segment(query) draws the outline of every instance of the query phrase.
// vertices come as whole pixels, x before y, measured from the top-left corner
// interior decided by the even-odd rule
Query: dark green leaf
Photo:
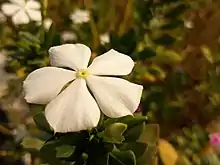
[[[127,124],[128,127],[132,127],[137,125],[142,124],[142,123],[147,121],[147,117],[145,116],[125,116],[127,117],[120,118],[118,121],[121,123]]]
[[[34,44],[32,43],[40,44],[40,40],[35,36],[32,34],[28,32],[20,32],[19,35],[22,39],[23,40],[27,41],[27,43],[29,43]]]
[[[47,132],[51,133],[52,131],[49,124],[48,123],[43,113],[44,112],[41,112],[39,113],[34,116],[34,120],[38,127],[43,130]]]
[[[126,130],[127,129],[127,125],[123,123],[116,123],[112,124],[105,128],[104,132],[101,132],[97,135],[102,138],[105,142],[114,143],[123,143],[121,142],[125,140],[125,139],[123,135],[123,134]]]
[[[134,141],[138,140],[138,139],[140,136],[142,132],[144,127],[144,123],[142,123],[140,124],[135,126],[131,128],[127,127],[129,128],[127,130],[124,134],[126,141],[132,141],[130,142]]]
[[[138,141],[139,142],[141,142],[149,144],[156,144],[158,139],[159,139],[159,126],[156,124],[146,124],[144,128]]]
[[[128,55],[131,55],[135,49],[137,44],[137,37],[135,31],[132,29],[130,30],[122,36],[118,36],[117,34],[113,33],[112,32],[110,36],[111,46],[112,48],[122,53],[124,53]]]
[[[145,48],[144,50],[138,53],[137,54],[138,57],[137,58],[141,60],[145,60],[152,57],[156,56],[156,54],[155,50],[154,50],[151,48]]]
[[[135,155],[131,150],[127,151],[123,151],[116,150],[112,151],[110,154],[109,152],[108,165],[136,165],[136,159]]]
[[[178,6],[170,11],[166,14],[165,13],[165,17],[167,17],[172,18],[172,19],[180,16],[188,7],[186,4],[182,4]]]
[[[55,165],[63,165],[63,163],[57,158],[56,157],[56,147],[58,147],[61,145],[55,141],[51,141],[53,142],[49,142],[45,144],[44,145],[40,150],[40,158],[47,163]]]
[[[67,158],[71,156],[74,152],[75,151],[75,147],[70,145],[63,145],[56,147],[56,157],[59,158]]]
[[[177,40],[175,38],[167,34],[162,35],[164,36],[159,37],[153,41],[155,42],[155,43],[159,45],[163,45],[167,46],[172,44]]]
[[[41,146],[42,147],[44,143],[44,141],[42,141],[33,137],[25,137],[22,141],[21,146],[22,144],[23,148],[28,149],[33,149],[40,150]]]
[[[130,142],[128,143],[123,143],[123,144],[119,149],[122,151],[132,150],[136,156],[136,157],[140,157],[143,156],[143,155],[147,148],[147,144],[146,143],[136,142]]]
[[[180,26],[183,26],[184,24],[185,23],[181,20],[173,20],[169,23],[167,23],[167,24],[162,26],[161,29],[164,30],[169,30],[174,29]]]
[[[118,122],[122,123],[127,124],[128,127],[132,127],[140,124],[146,121],[147,121],[147,117],[145,116],[135,116],[127,115],[129,116],[125,116],[120,118],[108,118],[108,119],[104,121],[104,127],[106,127],[110,125],[111,124]]]

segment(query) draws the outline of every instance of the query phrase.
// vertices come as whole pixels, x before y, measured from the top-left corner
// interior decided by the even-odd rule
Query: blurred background
[[[214,142],[210,142],[209,136],[220,133],[220,44],[220,1],[215,0],[91,0],[0,0],[0,123],[0,165],[37,165],[42,164],[38,152],[45,136],[36,126],[35,122],[42,122],[40,117],[36,115],[44,108],[36,105],[27,105],[23,99],[22,82],[29,73],[38,68],[49,65],[48,50],[51,46],[67,43],[83,43],[92,49],[92,59],[112,48],[130,56],[136,63],[133,73],[125,78],[144,86],[144,93],[137,113],[148,116],[148,123],[159,125],[160,129],[160,137],[166,140],[169,146],[159,146],[159,160],[157,164],[174,165],[171,160],[178,154],[179,165],[220,165],[219,148],[220,138],[216,138]]]

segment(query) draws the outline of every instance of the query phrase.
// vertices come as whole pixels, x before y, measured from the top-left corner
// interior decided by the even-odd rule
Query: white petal
[[[103,44],[103,45],[110,42],[110,38],[108,33],[104,33],[106,34],[102,34],[100,37],[101,44]]]
[[[47,30],[49,30],[53,22],[52,19],[48,18],[46,18],[43,23],[44,24],[44,28]]]
[[[104,114],[110,117],[111,117],[115,118],[133,114],[136,110],[137,109],[140,102],[141,97],[143,88],[141,85],[136,85],[138,84],[131,83],[126,80],[119,78],[93,76],[89,76],[86,80],[89,87],[95,97],[98,104]]]
[[[30,103],[41,104],[46,104],[56,97],[65,85],[72,80],[75,79],[75,72],[60,68],[50,67],[43,67],[45,68],[38,69],[32,72],[25,80],[23,85],[25,93],[25,97],[26,101]]]
[[[2,5],[2,11],[5,15],[10,16],[14,15],[15,13],[19,11],[21,7],[17,5],[8,3],[6,3]]]
[[[111,49],[111,50],[95,58],[92,63],[89,67],[89,72],[95,75],[125,75],[129,74],[132,70],[134,66],[134,61],[128,56]]]
[[[27,12],[29,16],[32,21],[41,21],[42,17],[41,16],[41,12],[37,10],[30,9],[25,12]]]
[[[77,39],[77,38],[76,34],[70,31],[64,31],[61,35],[61,36],[64,42],[65,41],[72,41]]]
[[[22,6],[25,6],[25,2],[26,4],[25,0],[10,0],[11,3],[24,7]]]
[[[29,22],[30,21],[28,15],[24,12],[26,11],[20,10],[19,12],[15,14],[12,18],[13,23],[16,24],[28,24]]]
[[[28,2],[27,0],[26,6],[27,8],[32,9],[40,9],[41,6],[40,3],[34,0],[29,0]]]
[[[87,88],[86,83],[84,79],[77,79],[71,83],[60,95],[47,105],[45,112],[46,119],[47,119],[50,125],[54,130],[56,132],[75,132],[92,128],[97,126],[100,116],[100,111],[97,104],[94,99],[89,92]]]
[[[68,67],[74,69],[74,70],[85,69],[87,68],[88,64],[91,54],[91,49],[86,46],[82,44],[63,44],[63,45],[51,47],[49,50],[50,58],[50,62],[52,66],[64,67]]]

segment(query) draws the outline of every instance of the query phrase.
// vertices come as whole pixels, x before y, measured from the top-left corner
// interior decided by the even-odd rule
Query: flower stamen
[[[84,79],[88,77],[89,76],[89,72],[85,69],[83,69],[79,70],[76,74],[77,78],[84,78]]]

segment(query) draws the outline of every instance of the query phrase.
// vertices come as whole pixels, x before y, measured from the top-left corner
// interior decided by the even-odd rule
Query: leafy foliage
[[[99,0],[71,1],[48,0],[47,8],[42,9],[43,17],[52,18],[53,24],[48,29],[33,22],[29,24],[16,26],[12,22],[11,18],[7,17],[6,22],[0,24],[1,49],[6,51],[8,55],[7,71],[16,74],[21,80],[34,70],[49,65],[48,50],[51,46],[67,43],[80,42],[92,47],[92,59],[110,49],[114,49],[130,56],[136,63],[133,73],[125,77],[144,86],[143,98],[140,105],[141,113],[133,117],[129,116],[118,119],[105,118],[101,120],[98,127],[94,129],[77,133],[55,134],[45,119],[43,111],[37,106],[30,106],[30,111],[33,116],[37,128],[32,124],[26,124],[29,132],[20,145],[14,142],[10,134],[10,139],[15,146],[11,147],[17,152],[21,147],[36,157],[40,156],[43,161],[53,164],[68,164],[74,162],[78,165],[87,163],[93,165],[99,164],[140,165],[151,165],[162,162],[166,165],[176,164],[196,164],[209,162],[214,165],[219,163],[219,158],[208,144],[207,132],[199,127],[205,127],[219,115],[220,96],[219,79],[219,45],[217,41],[219,34],[219,2],[214,0],[211,4],[208,0],[191,1],[155,0],[138,0],[132,1],[128,0],[116,1],[118,0],[104,1]],[[90,12],[90,21],[83,24],[75,24],[69,19],[71,12],[78,8],[85,9]],[[16,81],[9,85],[8,94],[0,101],[5,104],[19,97],[21,92],[21,85]],[[76,38],[70,41],[64,41],[62,33],[66,31],[75,32]],[[109,42],[103,43],[100,36],[107,33],[109,37]],[[160,141],[159,139],[158,126],[160,126]],[[160,158],[157,157],[157,146]]]

